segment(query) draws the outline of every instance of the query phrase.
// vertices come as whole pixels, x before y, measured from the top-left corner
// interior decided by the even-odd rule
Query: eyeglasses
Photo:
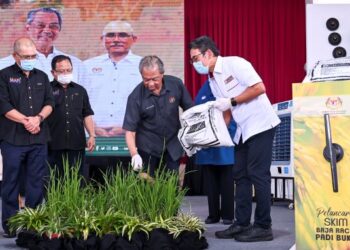
[[[73,69],[71,68],[72,69],[67,69],[57,70],[53,70],[56,72],[60,74],[68,73],[72,73]]]
[[[25,60],[36,59],[38,58],[38,55],[37,54],[33,55],[21,55],[18,53],[16,53],[20,58]]]
[[[111,39],[117,37],[120,39],[124,39],[128,38],[132,36],[133,35],[125,32],[109,32],[111,33],[107,33],[106,32],[105,37]]]
[[[162,78],[162,76],[156,76],[158,77],[151,78],[147,78],[141,77],[143,78],[143,82],[147,84],[152,81],[153,82],[159,82]]]
[[[198,56],[203,55],[205,54],[201,52],[201,53],[198,54],[191,57],[190,62],[192,65],[193,63],[198,61]]]
[[[57,23],[51,23],[47,24],[40,22],[34,22],[32,23],[35,29],[42,30],[46,28],[44,27],[48,27],[50,30],[59,31],[60,29],[60,25]]]

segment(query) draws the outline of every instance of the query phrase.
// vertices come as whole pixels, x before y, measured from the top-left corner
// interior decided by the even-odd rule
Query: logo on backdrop
[[[328,97],[326,101],[326,105],[327,109],[332,110],[338,110],[342,109],[342,104],[343,102],[341,98],[339,97]]]

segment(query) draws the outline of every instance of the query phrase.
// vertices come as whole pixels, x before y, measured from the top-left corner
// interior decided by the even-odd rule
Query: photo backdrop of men
[[[166,67],[164,73],[184,78],[183,52],[184,46],[184,5],[183,0],[159,0],[151,1],[143,0],[117,1],[107,0],[96,1],[92,0],[80,1],[61,0],[57,1],[19,1],[12,3],[0,2],[0,69],[12,65],[14,61],[11,54],[13,50],[13,43],[18,37],[28,36],[37,44],[38,58],[36,67],[44,71],[52,81],[51,68],[51,59],[58,54],[64,54],[71,57],[73,64],[74,81],[82,85],[87,89],[92,107],[95,112],[94,118],[96,127],[97,145],[93,155],[103,155],[118,156],[129,155],[124,138],[124,131],[121,129],[125,111],[127,97],[134,87],[142,81],[138,68],[138,64],[141,58],[146,55],[154,54],[162,58]]]

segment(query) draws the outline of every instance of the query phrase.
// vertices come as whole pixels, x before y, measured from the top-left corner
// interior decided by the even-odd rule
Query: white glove
[[[135,154],[132,158],[131,160],[131,164],[133,168],[134,171],[140,171],[142,168],[143,162],[141,156],[139,154]]]
[[[214,101],[213,106],[221,111],[225,111],[231,108],[232,107],[231,103],[231,99],[229,98],[218,98]]]

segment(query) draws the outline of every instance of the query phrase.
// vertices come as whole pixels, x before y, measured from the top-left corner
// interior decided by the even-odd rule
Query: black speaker
[[[328,36],[328,40],[330,44],[335,46],[340,44],[341,42],[341,35],[339,33],[333,32]]]
[[[334,18],[329,18],[326,23],[326,25],[328,29],[328,30],[333,31],[337,30],[339,26],[339,22],[338,19]]]
[[[340,47],[336,47],[333,51],[333,57],[336,58],[342,57],[346,57],[346,52],[345,48],[338,46]]]

